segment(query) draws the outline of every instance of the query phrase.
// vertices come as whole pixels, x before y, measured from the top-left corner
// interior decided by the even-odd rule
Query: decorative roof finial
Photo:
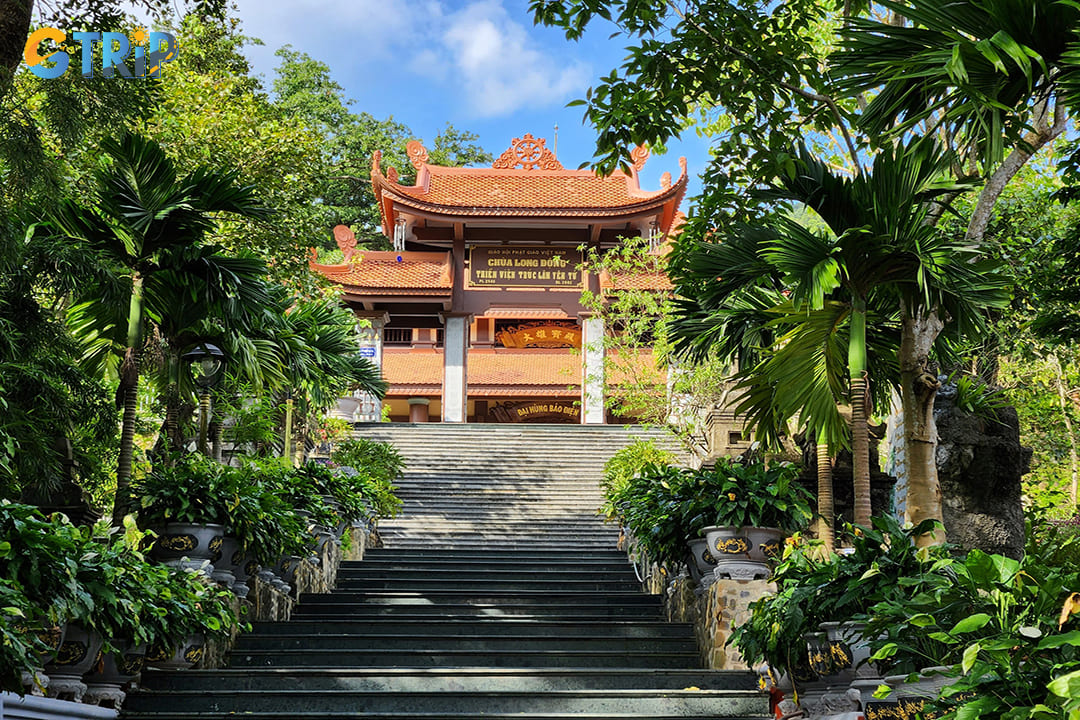
[[[333,232],[336,243],[344,255],[344,262],[349,263],[356,251],[357,241],[354,233],[349,227],[339,224],[333,228]]]
[[[422,165],[427,163],[429,156],[427,150],[420,141],[414,139],[406,143],[406,152],[413,166],[419,171]]]
[[[534,138],[530,133],[526,133],[522,138],[514,138],[509,148],[501,154],[492,167],[496,169],[513,169],[520,165],[523,169],[530,170],[538,167],[544,170],[561,170],[563,167],[549,148],[545,146],[546,141],[542,138]]]
[[[638,145],[631,151],[630,156],[633,168],[636,172],[640,172],[650,156],[650,151],[643,145]]]

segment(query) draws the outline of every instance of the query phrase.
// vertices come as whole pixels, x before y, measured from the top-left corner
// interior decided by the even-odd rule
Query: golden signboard
[[[581,348],[581,329],[575,325],[565,325],[552,322],[537,321],[523,324],[500,331],[496,335],[496,339],[504,348]]]
[[[538,247],[483,246],[471,248],[469,265],[469,282],[471,286],[486,287],[582,287],[581,263],[582,259],[580,251],[572,248]]]
[[[489,415],[497,422],[579,423],[580,417],[580,408],[572,402],[557,400],[549,401],[530,401],[515,403],[508,402],[494,405],[489,411]]]

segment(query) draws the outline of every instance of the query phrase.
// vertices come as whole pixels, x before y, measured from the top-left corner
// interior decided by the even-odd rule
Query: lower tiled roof
[[[498,349],[469,351],[468,360],[468,382],[470,395],[487,395],[498,396],[531,395],[575,396],[580,392],[582,358],[580,353],[562,349]],[[438,394],[441,388],[443,375],[443,353],[438,350],[418,350],[402,348],[383,348],[383,377],[390,383],[389,396]],[[645,369],[650,375],[654,374],[658,382],[663,383],[663,374],[655,369],[651,351],[646,350]],[[616,368],[608,379],[608,386],[616,386],[620,375],[626,376]]]

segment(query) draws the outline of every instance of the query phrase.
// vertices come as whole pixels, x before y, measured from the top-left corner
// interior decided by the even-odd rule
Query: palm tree
[[[207,233],[216,225],[215,213],[230,213],[253,218],[265,218],[269,213],[258,205],[252,188],[237,185],[236,174],[201,167],[183,177],[158,143],[135,134],[126,134],[120,138],[107,140],[102,147],[105,159],[96,174],[96,191],[87,205],[72,199],[62,201],[50,214],[50,221],[68,241],[79,243],[107,262],[109,268],[98,275],[110,281],[77,292],[76,330],[88,343],[87,361],[102,367],[114,363],[113,351],[122,350],[117,397],[124,410],[117,475],[118,498],[129,483],[132,467],[138,381],[146,320],[167,316],[176,307],[160,307],[158,290],[168,284],[179,287],[189,286],[192,293],[209,282],[221,282],[214,292],[239,292],[242,279],[229,268],[227,257],[202,244]],[[114,522],[120,509],[120,504],[114,505]]]
[[[797,414],[820,438],[837,438],[843,430],[838,405],[842,400],[844,352],[837,342],[846,323],[846,350],[857,523],[869,523],[869,448],[867,426],[869,354],[867,324],[872,308],[895,308],[880,314],[885,321],[903,306],[948,305],[953,316],[970,325],[980,307],[999,306],[1006,301],[1001,283],[971,248],[939,233],[925,220],[935,197],[962,189],[958,184],[941,180],[948,160],[931,145],[925,143],[887,149],[876,156],[872,171],[850,179],[835,176],[827,165],[802,148],[795,154],[795,172],[762,196],[767,199],[798,202],[815,211],[826,225],[822,231],[811,230],[782,215],[773,216],[757,229],[740,233],[737,268],[755,268],[756,275],[789,290],[790,300],[772,309],[775,327],[788,326],[770,357],[742,373],[743,401],[741,406],[761,428],[777,427],[777,421]],[[712,292],[722,297],[748,278],[712,267]],[[704,307],[718,328],[726,321],[723,307]],[[690,282],[678,288],[684,294],[702,290]]]

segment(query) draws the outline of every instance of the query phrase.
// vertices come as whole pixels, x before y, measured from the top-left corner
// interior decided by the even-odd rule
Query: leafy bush
[[[710,525],[738,527],[772,527],[789,533],[805,528],[812,517],[809,492],[795,482],[799,474],[799,467],[789,462],[768,463],[758,460],[743,462],[721,457],[712,470],[698,470],[701,491],[709,494],[713,501]]]
[[[607,495],[612,511],[622,518],[649,557],[656,562],[679,562],[685,557],[687,540],[698,537],[704,527],[719,525],[776,527],[789,532],[804,526],[811,516],[808,492],[793,482],[798,473],[797,467],[788,463],[767,464],[761,461],[742,463],[722,458],[713,469],[686,470],[666,465],[647,465],[620,487],[612,486]]]
[[[624,520],[615,504],[615,498],[625,498],[627,485],[648,465],[660,466],[675,464],[676,458],[673,453],[657,447],[652,440],[639,440],[618,450],[604,465],[604,476],[601,484],[605,499],[600,511],[607,520]]]
[[[108,650],[132,642],[172,644],[193,633],[226,634],[238,624],[231,593],[206,581],[201,575],[148,562],[139,550],[147,541],[130,518],[123,530],[75,528],[60,514],[45,519],[34,507],[0,502],[0,612],[5,618],[0,634],[5,639],[0,648],[0,681],[5,689],[21,692],[19,671],[33,669],[39,662],[38,653],[45,649],[37,637],[39,631],[69,621],[100,633]]]
[[[401,477],[405,467],[404,459],[392,444],[364,438],[355,438],[338,444],[330,457],[333,464],[343,468],[352,468],[357,471],[359,478],[352,482],[362,484],[362,490],[374,514],[379,517],[395,517],[400,510],[401,502],[394,492],[396,488],[393,483]]]
[[[917,548],[914,539],[934,529],[935,521],[927,521],[915,527],[901,527],[897,520],[890,516],[873,518],[871,528],[848,525],[846,530],[852,546],[842,554],[827,552],[820,541],[803,542],[799,539],[789,543],[783,559],[774,570],[773,579],[777,586],[777,594],[764,597],[751,604],[749,620],[735,628],[729,642],[737,648],[750,666],[766,662],[777,672],[799,668],[804,658],[806,633],[817,632],[821,622],[871,621],[871,609],[880,603],[901,602],[919,589],[937,565],[948,558],[948,547],[942,546]],[[871,636],[879,631],[872,621],[866,632]]]
[[[1021,561],[972,549],[964,558],[938,561],[924,580],[919,592],[901,602],[882,603],[873,609],[881,636],[872,642],[879,657],[890,659],[899,669],[910,670],[931,665],[950,665],[953,679],[933,706],[938,718],[1034,718],[1057,720],[1075,719],[1080,710],[1080,567],[1060,560],[1076,552],[1074,538],[1062,537],[1056,528],[1038,523],[1029,528],[1026,552]]]
[[[125,504],[136,513],[142,526],[147,527],[173,522],[226,524],[237,493],[236,478],[224,465],[197,453],[175,454],[155,464],[149,473],[132,481]]]

